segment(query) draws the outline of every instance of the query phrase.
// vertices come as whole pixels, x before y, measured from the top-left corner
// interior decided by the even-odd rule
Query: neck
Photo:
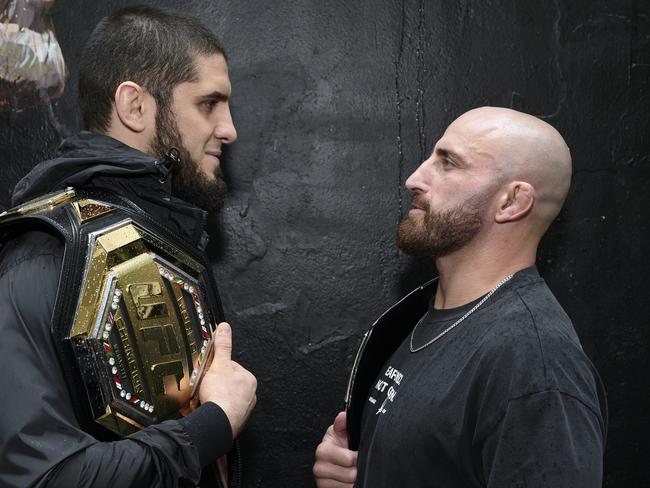
[[[522,252],[515,254],[507,252],[491,252],[485,249],[475,251],[468,247],[460,250],[450,255],[436,259],[436,264],[439,274],[439,278],[434,305],[438,309],[459,307],[477,299],[491,290],[502,280],[509,275],[535,264],[536,249],[528,252]]]
[[[122,126],[111,126],[103,135],[116,139],[124,144],[142,152],[150,155],[148,140],[145,135],[139,133],[135,133]]]

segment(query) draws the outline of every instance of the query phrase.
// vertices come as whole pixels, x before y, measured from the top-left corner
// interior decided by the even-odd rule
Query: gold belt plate
[[[99,382],[101,405],[93,404],[94,420],[113,431],[123,435],[148,425],[179,416],[179,411],[194,395],[212,345],[212,338],[216,326],[214,314],[205,298],[207,290],[203,278],[204,266],[187,255],[130,221],[125,221],[91,235],[82,288],[70,336],[73,343],[84,343],[86,350],[92,351],[92,382]]]

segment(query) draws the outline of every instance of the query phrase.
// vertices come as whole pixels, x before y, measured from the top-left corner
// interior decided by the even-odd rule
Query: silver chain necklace
[[[415,332],[418,327],[427,316],[428,312],[418,321],[411,334],[410,339],[410,352],[413,353],[417,352],[427,347],[435,342],[457,326],[473,313],[491,297],[498,289],[512,278],[515,274],[511,274],[503,279],[492,289],[473,307],[461,317],[443,331],[421,346],[414,348],[413,341]]]

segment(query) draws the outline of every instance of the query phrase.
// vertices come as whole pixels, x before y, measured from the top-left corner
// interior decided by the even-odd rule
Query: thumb
[[[339,444],[347,448],[348,444],[347,433],[347,415],[345,411],[341,411],[337,416],[334,421],[333,426],[333,433]]]
[[[213,361],[220,362],[228,362],[231,360],[232,344],[232,334],[230,324],[223,322],[218,325],[214,341],[215,348],[214,349],[214,357]]]

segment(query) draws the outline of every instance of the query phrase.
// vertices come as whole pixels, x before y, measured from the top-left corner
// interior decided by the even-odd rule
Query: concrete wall
[[[242,439],[245,487],[310,487],[313,450],[343,402],[347,374],[363,330],[393,301],[435,272],[431,264],[398,254],[392,241],[395,228],[410,204],[403,182],[429,152],[447,124],[466,109],[485,104],[509,106],[544,117],[565,135],[574,156],[574,183],[565,208],[543,242],[538,267],[574,321],[585,348],[603,376],[609,394],[610,417],[605,486],[625,488],[647,484],[647,441],[650,435],[650,325],[645,275],[648,271],[650,152],[648,112],[650,105],[650,3],[632,0],[467,0],[447,1],[397,0],[177,1],[158,2],[196,14],[221,36],[229,52],[235,121],[241,137],[224,162],[232,193],[224,212],[210,224],[214,236],[210,249],[228,317],[235,327],[236,359],[258,374],[258,406]],[[0,112],[0,206],[7,207],[12,186],[35,162],[51,154],[61,138],[79,129],[75,79],[81,47],[98,19],[126,1],[56,0],[51,16],[71,75],[63,97],[41,108]]]

